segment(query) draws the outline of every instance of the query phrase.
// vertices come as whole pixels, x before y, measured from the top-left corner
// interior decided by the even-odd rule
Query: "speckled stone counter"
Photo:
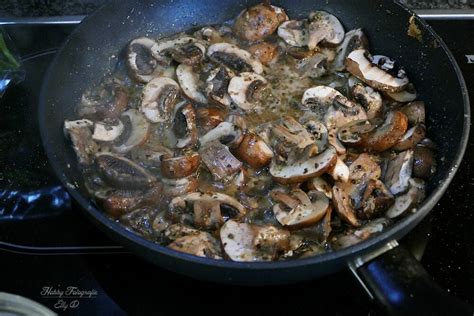
[[[44,16],[77,15],[85,15],[92,12],[103,3],[107,2],[107,0],[0,0],[0,16],[4,17],[9,16],[23,17]],[[403,3],[414,9],[428,9],[432,8],[445,9],[453,9],[474,8],[474,0],[433,0],[429,1],[411,0],[399,0]]]

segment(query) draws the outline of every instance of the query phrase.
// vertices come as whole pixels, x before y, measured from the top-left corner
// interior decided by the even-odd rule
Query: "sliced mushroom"
[[[287,15],[283,9],[266,3],[262,3],[251,7],[242,11],[236,19],[234,26],[234,31],[241,39],[251,41],[257,41],[265,38],[274,33],[282,22],[288,19]]]
[[[346,68],[349,72],[373,88],[389,93],[400,92],[408,85],[409,81],[405,73],[401,71],[395,76],[392,75],[371,62],[368,57],[368,52],[364,49],[360,49],[352,52],[348,55],[345,62]]]
[[[75,152],[78,158],[80,164],[85,164],[87,165],[91,163],[91,157],[97,152],[99,148],[96,142],[92,138],[92,127],[94,124],[92,121],[85,119],[81,120],[71,121],[66,120],[64,123],[64,133],[68,136],[72,143]]]
[[[146,37],[141,37],[131,41],[128,46],[127,51],[127,60],[128,72],[130,76],[137,81],[143,83],[147,83],[155,77],[162,76],[170,76],[170,71],[165,66],[160,64],[155,58],[152,53],[152,47],[156,45],[156,41]]]
[[[142,190],[126,190],[128,189],[114,190],[109,192],[103,201],[101,201],[102,206],[107,213],[114,218],[118,218],[123,215],[129,213],[134,210],[140,208],[157,205],[161,201],[162,185],[155,185],[154,187],[148,190],[140,191]]]
[[[332,241],[332,245],[335,249],[339,249],[348,247],[361,242],[377,234],[382,232],[386,227],[390,225],[391,221],[385,218],[380,218],[371,221],[367,224],[361,227],[354,231],[349,231],[344,234],[336,235]]]
[[[359,101],[362,106],[366,109],[368,119],[372,119],[376,117],[379,117],[382,111],[382,97],[379,92],[376,91],[372,88],[368,86],[365,86],[361,84],[357,84],[352,87],[351,92],[355,99]]]
[[[413,84],[409,83],[403,91],[392,93],[386,93],[387,96],[391,99],[397,102],[404,103],[411,102],[415,101],[417,97],[417,93]]]
[[[340,157],[337,157],[336,163],[330,168],[329,169],[327,173],[336,181],[339,181],[346,182],[349,180],[349,176],[350,172],[349,168]]]
[[[182,178],[187,177],[194,173],[198,168],[200,164],[200,157],[198,153],[191,153],[183,156],[175,157],[166,157],[162,158],[161,165],[161,171],[163,175],[168,178]]]
[[[209,26],[206,26],[194,33],[194,36],[199,39],[206,41],[212,44],[222,42],[224,41],[221,33],[213,27]]]
[[[393,205],[386,213],[385,216],[389,218],[395,218],[400,216],[404,214],[409,210],[413,210],[425,199],[426,191],[425,193],[426,187],[424,181],[417,179],[409,179],[410,190],[404,194],[397,196]]]
[[[286,116],[271,127],[271,135],[275,142],[275,143],[286,144],[291,144],[292,147],[303,149],[310,145],[316,144],[317,141],[322,149],[324,146],[324,127],[313,121],[307,122],[306,127],[300,124],[297,120],[290,116]]]
[[[164,194],[169,197],[173,197],[180,196],[187,193],[194,192],[198,189],[199,183],[195,176],[189,176],[185,178],[176,179],[172,179],[162,178],[162,181],[164,185]]]
[[[338,129],[337,133],[337,137],[342,143],[347,144],[353,144],[357,145],[361,142],[364,135],[371,132],[377,128],[377,125],[373,124],[368,120],[355,120],[344,125]]]
[[[413,156],[413,150],[408,150],[398,154],[388,162],[387,170],[386,170],[384,178],[384,182],[390,190],[394,195],[405,192],[409,186],[409,180],[412,176],[413,164],[414,159]]]
[[[409,124],[412,125],[416,125],[420,123],[425,123],[425,103],[421,101],[416,101],[408,104],[403,107],[399,110],[407,116]]]
[[[147,119],[154,123],[167,121],[171,118],[177,98],[179,94],[179,85],[172,79],[164,77],[157,77],[148,82],[144,88],[142,94],[142,100],[140,108],[141,112],[147,117]]]
[[[228,87],[231,79],[229,74],[225,67],[218,67],[211,72],[207,80],[206,92],[208,96],[209,101],[214,103],[219,106],[223,106],[226,108],[231,105],[232,100],[227,92]]]
[[[191,66],[199,63],[203,60],[206,55],[206,48],[203,44],[196,41],[193,41],[188,43],[171,47],[165,50],[168,55],[174,60],[180,63]]]
[[[218,241],[213,236],[206,232],[197,232],[199,233],[187,235],[177,239],[167,246],[170,248],[182,252],[190,254],[201,257],[216,259],[222,259],[222,255],[220,245]]]
[[[213,129],[225,120],[226,115],[225,111],[219,108],[212,107],[206,108],[201,107],[196,110],[196,115],[198,127],[202,129],[206,133]]]
[[[278,197],[273,196],[279,203],[274,205],[273,211],[277,219],[281,225],[291,228],[299,228],[313,225],[323,218],[330,207],[329,199],[322,193],[317,191],[311,191],[306,194],[305,192],[299,189],[295,189],[288,193],[291,200],[290,203],[286,203],[288,199],[278,199]]]
[[[124,125],[120,120],[106,119],[106,120],[94,123],[94,131],[92,135],[92,139],[103,142],[110,142],[115,140],[121,135],[124,130]]]
[[[257,135],[253,133],[248,133],[244,136],[242,141],[235,151],[237,158],[244,161],[252,167],[256,169],[264,167],[270,164],[273,157],[273,152],[269,146]]]
[[[175,147],[181,149],[183,148],[195,146],[197,142],[198,138],[197,128],[196,123],[196,115],[193,107],[190,103],[184,102],[177,105],[176,108],[173,121],[173,132],[177,139]]]
[[[121,117],[121,120],[124,126],[124,130],[119,137],[115,140],[113,150],[119,153],[126,153],[136,147],[143,145],[148,139],[150,135],[150,125],[144,115],[138,111],[134,109],[130,109],[123,113]]]
[[[306,185],[309,190],[315,190],[324,194],[327,198],[332,199],[332,188],[323,178],[319,177],[316,177],[311,179],[306,182]]]
[[[326,149],[328,142],[328,131],[326,127],[323,123],[310,120],[304,124],[307,131],[314,137],[314,141],[317,146],[317,152],[319,153]]]
[[[437,168],[437,164],[436,160],[435,153],[431,148],[425,146],[419,145],[414,148],[413,171],[413,177],[419,178],[427,180],[435,173]]]
[[[355,29],[346,33],[343,41],[338,47],[336,51],[337,55],[335,60],[333,64],[333,69],[337,71],[343,71],[345,68],[345,61],[347,57],[352,51],[362,49],[368,49],[369,47],[368,40],[366,36],[361,29]]]
[[[402,151],[413,148],[425,138],[426,133],[426,129],[424,125],[422,124],[417,124],[411,128],[407,130],[407,131],[400,139],[398,143],[394,146],[391,148],[397,151]]]
[[[175,223],[167,227],[163,232],[163,236],[164,236],[166,240],[171,242],[188,235],[197,234],[200,232],[200,231],[187,225],[179,223]]]
[[[301,183],[311,178],[319,176],[324,173],[336,162],[337,158],[336,151],[333,147],[330,147],[318,155],[313,157],[309,157],[305,155],[303,157],[295,158],[288,158],[287,162],[282,163],[273,158],[269,171],[275,181],[282,184]]]
[[[244,262],[251,261],[270,261],[276,259],[280,253],[289,249],[289,242],[290,232],[269,225],[265,226],[260,226],[243,223],[239,223],[233,220],[229,220],[221,227],[220,234],[220,238],[225,252],[231,260]]]
[[[344,96],[338,91],[328,86],[324,86],[320,85],[321,86],[317,86],[307,89],[304,93],[302,99],[302,104],[310,108],[315,109],[321,107],[328,107],[334,104],[336,97],[340,98]]]
[[[113,119],[117,119],[127,107],[130,97],[128,92],[123,83],[116,78],[107,78],[97,86],[85,92],[82,96],[81,101],[78,107],[78,114],[80,117],[87,118],[94,120]]]
[[[277,58],[278,54],[278,47],[276,44],[269,42],[264,41],[251,45],[248,49],[248,51],[258,59],[262,64],[267,65],[271,64]]]
[[[357,210],[357,214],[358,218],[363,219],[372,219],[379,216],[393,205],[394,201],[394,197],[390,191],[381,180],[370,180],[364,193],[362,200],[361,207]]]
[[[291,20],[282,23],[278,29],[278,36],[284,40],[288,44],[292,46],[299,47],[305,47],[308,43],[308,20]]]
[[[261,74],[263,71],[263,67],[261,63],[253,56],[249,52],[238,47],[232,44],[226,43],[218,43],[210,46],[207,53],[210,59],[238,73],[245,72],[250,72],[252,71],[257,74]]]
[[[344,40],[345,32],[343,27],[339,20],[333,15],[327,12],[323,11],[317,11],[310,13],[309,18],[308,33],[309,31],[308,41],[307,45],[309,49],[315,49],[321,42],[326,43],[330,45],[338,45]]]
[[[141,189],[149,187],[156,182],[156,178],[149,174],[146,170],[127,158],[121,157],[111,153],[98,153],[95,157],[95,163],[99,174],[106,183],[115,188],[122,189]]]
[[[193,64],[202,60],[205,53],[205,46],[199,40],[181,33],[171,38],[166,38],[158,40],[150,49],[151,52],[154,58],[162,64],[170,65],[172,59],[174,59],[180,63],[184,62],[187,64]]]
[[[141,207],[123,215],[119,219],[120,223],[128,228],[141,235],[148,239],[153,240],[156,236],[152,226],[152,222],[156,214],[156,209],[149,207]]]
[[[173,157],[173,151],[159,143],[154,143],[148,142],[147,144],[134,149],[130,151],[130,156],[132,160],[138,163],[146,168],[159,168],[161,165],[161,160],[165,158]]]
[[[254,73],[246,72],[242,72],[240,76],[236,76],[231,79],[228,88],[228,92],[231,98],[235,104],[239,107],[244,110],[250,110],[254,108],[260,104],[261,100],[261,92],[263,88],[267,85],[266,79],[259,75]]]
[[[204,135],[199,138],[200,145],[204,146],[210,142],[217,140],[223,144],[231,148],[237,148],[241,143],[243,139],[243,133],[241,129],[237,126],[229,122],[221,122],[221,123]]]
[[[315,53],[310,56],[300,59],[296,61],[296,70],[301,77],[307,77],[315,79],[319,78],[326,74],[328,65],[328,57],[324,54],[319,53]]]
[[[350,198],[350,193],[353,189],[351,183],[343,183],[339,182],[334,185],[332,189],[333,203],[335,207],[336,212],[341,218],[343,220],[353,226],[359,226],[360,224],[356,216],[354,207],[352,205]]]
[[[201,91],[205,90],[202,88],[203,84],[200,80],[199,75],[193,71],[193,67],[185,64],[180,64],[176,69],[176,75],[180,86],[185,95],[190,99],[198,103],[205,104],[209,103],[204,93]]]
[[[408,127],[408,119],[402,112],[396,111],[394,112],[389,112],[383,124],[378,127],[374,130],[368,133],[361,135],[361,142],[357,144],[357,145],[372,151],[381,152],[391,148],[396,145],[406,132]]]
[[[230,179],[236,173],[241,170],[242,164],[234,155],[230,152],[228,147],[217,140],[215,140],[208,143],[200,149],[200,153],[202,161],[206,166],[212,174],[215,179],[221,181],[226,181]]]

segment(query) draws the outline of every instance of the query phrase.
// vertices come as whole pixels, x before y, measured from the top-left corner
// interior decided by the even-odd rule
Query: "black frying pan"
[[[227,283],[261,285],[294,282],[316,278],[349,266],[375,297],[393,312],[415,312],[414,308],[425,302],[423,311],[450,311],[456,314],[456,309],[469,308],[449,297],[436,287],[424,270],[408,252],[397,246],[396,241],[410,231],[427,215],[443,194],[452,179],[463,156],[469,132],[470,112],[466,87],[459,69],[453,57],[442,41],[427,24],[417,18],[416,23],[422,30],[423,38],[422,43],[407,35],[408,20],[413,13],[393,1],[360,0],[356,1],[330,0],[273,1],[275,5],[283,6],[291,18],[302,18],[314,9],[330,11],[341,20],[347,30],[362,26],[369,37],[372,52],[391,56],[405,66],[409,76],[419,92],[419,98],[427,103],[428,133],[440,146],[440,159],[437,173],[430,182],[428,198],[417,212],[403,219],[379,235],[349,248],[301,260],[263,263],[242,263],[214,260],[192,256],[163,247],[135,235],[109,219],[92,201],[83,184],[74,152],[63,136],[62,126],[65,119],[75,119],[74,109],[84,90],[96,82],[116,65],[118,52],[134,37],[148,34],[158,37],[168,35],[197,26],[220,23],[235,17],[244,8],[259,1],[207,0],[164,0],[160,1],[117,1],[106,5],[84,21],[69,38],[51,66],[43,87],[39,112],[41,133],[50,163],[62,182],[92,220],[110,236],[139,255],[165,268],[197,278]]]

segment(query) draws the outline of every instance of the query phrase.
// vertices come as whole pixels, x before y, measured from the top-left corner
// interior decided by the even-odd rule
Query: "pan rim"
[[[399,239],[410,231],[428,214],[444,194],[458,170],[465,153],[468,144],[471,116],[469,95],[466,84],[459,66],[452,53],[439,35],[423,20],[412,11],[397,1],[394,1],[401,9],[414,16],[417,22],[436,39],[451,63],[459,82],[463,98],[464,113],[463,120],[463,131],[461,139],[455,158],[449,167],[451,171],[426,199],[418,211],[398,221],[378,235],[349,247],[335,251],[323,253],[312,257],[285,261],[261,262],[239,262],[206,258],[196,256],[177,251],[155,243],[129,231],[125,227],[109,218],[90,201],[69,186],[61,167],[54,159],[55,155],[48,143],[48,134],[46,126],[45,97],[47,93],[49,80],[58,61],[61,52],[75,34],[80,30],[80,25],[75,29],[64,43],[48,69],[41,90],[38,110],[39,114],[40,131],[42,142],[50,164],[55,174],[71,196],[75,199],[88,215],[94,218],[94,222],[101,228],[113,233],[112,238],[123,244],[123,239],[140,247],[172,258],[207,266],[238,270],[277,270],[288,269],[311,265],[315,265],[325,262],[336,262],[342,260],[347,264],[354,258],[370,251],[381,247],[390,241]],[[108,5],[106,4],[91,15],[85,18],[81,24],[86,23]],[[140,255],[135,250],[134,254]]]

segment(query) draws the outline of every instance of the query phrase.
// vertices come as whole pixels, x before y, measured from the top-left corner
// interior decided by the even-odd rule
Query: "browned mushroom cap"
[[[269,165],[273,157],[273,152],[269,146],[257,135],[253,133],[249,133],[244,136],[240,146],[236,148],[235,153],[238,158],[244,161],[254,168],[258,169]]]
[[[424,179],[426,180],[430,178],[436,171],[437,165],[435,152],[431,148],[419,145],[414,148],[413,173],[413,177]]]
[[[87,165],[91,163],[93,155],[97,153],[99,147],[96,142],[92,138],[92,127],[94,123],[92,121],[85,119],[81,120],[71,121],[66,120],[64,123],[64,133],[68,136],[72,143],[75,152],[78,158],[80,164],[84,164]]]
[[[174,115],[173,126],[173,130],[175,135],[177,139],[176,148],[182,148],[191,147],[197,144],[198,136],[196,122],[196,115],[193,107],[190,103],[184,102],[177,105],[176,110]]]
[[[338,46],[336,51],[337,55],[335,60],[333,63],[333,68],[337,71],[343,71],[345,68],[345,61],[347,57],[352,51],[360,49],[368,49],[369,43],[368,45],[368,40],[366,36],[361,29],[355,29],[346,33],[343,42]]]
[[[408,211],[413,210],[425,199],[426,191],[426,186],[424,181],[419,179],[409,179],[410,189],[404,194],[400,195],[395,198],[395,202],[391,208],[385,213],[386,217],[391,218],[395,218],[400,216],[404,214]]]
[[[218,67],[211,71],[209,76],[206,80],[207,84],[206,88],[206,92],[208,96],[208,100],[215,105],[226,109],[230,106],[232,101],[227,91],[231,78],[229,73],[225,67]]]
[[[408,189],[409,185],[409,181],[412,175],[413,165],[413,150],[408,150],[398,154],[394,157],[389,160],[387,168],[384,177],[384,182],[388,187],[393,194],[398,194],[404,192]]]
[[[251,45],[248,49],[248,51],[256,57],[262,64],[267,65],[274,61],[275,59],[278,55],[278,47],[276,44],[264,41],[262,42]]]
[[[202,129],[204,132],[208,132],[216,127],[225,120],[226,112],[221,109],[213,107],[207,108],[201,108],[197,109],[196,114],[198,127]]]
[[[393,147],[403,136],[406,133],[408,125],[408,119],[402,112],[396,111],[394,112],[389,112],[386,118],[384,123],[379,127],[373,131],[362,135],[361,142],[357,145],[369,150],[378,152],[382,152]]]
[[[260,40],[274,33],[280,24],[288,18],[284,10],[278,7],[263,3],[244,10],[240,14],[235,20],[234,29],[235,33],[242,39],[250,41],[255,41]]]
[[[309,191],[307,194],[300,189],[294,189],[287,194],[287,197],[283,196],[285,193],[271,194],[272,198],[280,203],[274,205],[273,211],[279,223],[284,226],[294,229],[313,225],[318,222],[323,218],[330,207],[329,199],[322,193],[317,191]]]
[[[114,190],[108,193],[104,200],[100,201],[105,211],[112,217],[117,218],[136,209],[150,206],[151,207],[158,205],[161,202],[163,186],[161,184],[157,184],[150,189],[142,191],[140,190]]]
[[[402,151],[413,148],[424,139],[426,134],[426,130],[425,126],[421,123],[420,123],[407,130],[407,132],[400,139],[398,143],[394,146],[391,148],[397,151]]]
[[[192,175],[185,178],[173,179],[163,178],[162,181],[164,185],[164,194],[168,197],[173,197],[180,196],[187,193],[194,192],[198,189],[199,183],[196,177]]]
[[[198,168],[200,164],[200,157],[198,153],[191,153],[183,156],[175,157],[166,157],[162,158],[161,165],[161,171],[163,175],[168,178],[183,178],[189,176],[195,172]]]
[[[401,91],[408,85],[409,81],[404,72],[400,72],[395,76],[384,70],[377,65],[373,64],[368,53],[365,49],[360,49],[352,52],[348,55],[345,62],[346,68],[349,72],[370,86],[380,91],[393,93]]]
[[[361,206],[357,211],[358,218],[363,219],[372,219],[379,216],[394,204],[394,197],[390,191],[381,180],[369,180],[368,184],[363,196]]]
[[[206,232],[197,232],[197,233],[184,236],[177,239],[168,245],[169,248],[197,256],[210,258],[215,259],[222,259],[221,247],[218,241],[213,236]]]
[[[246,223],[240,223],[233,220],[228,220],[221,228],[220,233],[220,237],[225,253],[231,260],[244,262],[249,261],[269,261],[277,259],[279,254],[291,248],[289,243],[290,233],[286,230],[280,229],[270,225],[262,226],[254,225]]]
[[[121,189],[141,189],[149,187],[156,182],[156,178],[149,174],[146,170],[127,158],[121,157],[111,153],[97,153],[95,159],[95,163],[99,174],[106,183],[113,187]]]
[[[129,101],[129,95],[127,90],[124,86],[122,82],[115,78],[106,78],[99,86],[85,92],[82,97],[81,102],[78,107],[78,113],[80,117],[87,118],[94,120],[113,119],[118,119],[127,106]]]
[[[408,119],[409,124],[412,125],[416,125],[420,123],[425,123],[425,106],[424,102],[420,101],[416,101],[408,104],[401,108],[400,111],[406,115]]]
[[[212,174],[216,180],[224,181],[228,180],[241,169],[242,163],[230,152],[228,147],[217,140],[215,140],[208,143],[199,150],[202,161],[206,166]]]
[[[280,162],[275,159],[272,160],[269,171],[275,181],[282,184],[287,184],[300,183],[312,178],[319,176],[326,172],[337,160],[336,150],[332,147],[330,147],[318,155],[312,157],[305,153],[301,155],[297,154],[288,157],[288,159],[284,162]]]
[[[368,119],[371,119],[380,116],[382,109],[382,98],[380,94],[376,91],[370,87],[361,84],[357,84],[352,87],[351,92],[355,99],[359,101],[366,110]]]

